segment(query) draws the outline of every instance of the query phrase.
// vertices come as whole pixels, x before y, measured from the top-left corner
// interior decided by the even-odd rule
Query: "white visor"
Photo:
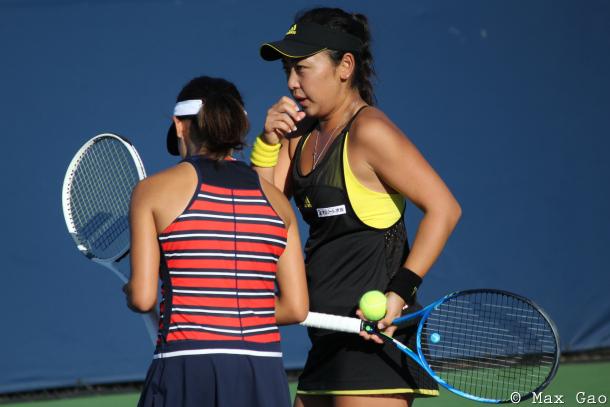
[[[197,115],[203,105],[203,101],[198,99],[196,100],[188,100],[179,102],[175,104],[174,111],[174,116],[186,116]]]

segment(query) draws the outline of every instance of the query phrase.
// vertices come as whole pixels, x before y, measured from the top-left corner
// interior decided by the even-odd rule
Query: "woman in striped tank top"
[[[199,77],[188,83],[179,94],[168,138],[168,151],[184,158],[178,165],[147,178],[138,184],[133,193],[130,216],[132,235],[132,275],[126,290],[130,307],[143,313],[156,306],[159,278],[162,282],[161,314],[157,345],[138,406],[289,406],[290,398],[282,361],[278,325],[298,323],[306,317],[308,305],[303,259],[295,215],[283,194],[269,183],[263,180],[246,164],[231,157],[231,152],[242,147],[248,128],[248,121],[240,94],[233,84],[222,79]]]

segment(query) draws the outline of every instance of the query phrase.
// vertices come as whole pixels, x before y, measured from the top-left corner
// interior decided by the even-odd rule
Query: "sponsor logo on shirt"
[[[346,209],[345,205],[341,205],[332,207],[324,208],[317,208],[316,210],[319,218],[325,217],[340,216],[338,215],[346,214]]]

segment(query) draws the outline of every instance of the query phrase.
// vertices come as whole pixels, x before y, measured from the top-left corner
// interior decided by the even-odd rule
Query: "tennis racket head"
[[[126,138],[110,133],[104,133],[94,137],[85,143],[74,156],[65,175],[62,191],[62,202],[64,217],[69,232],[81,252],[91,259],[105,261],[113,261],[123,256],[129,251],[130,239],[128,214],[132,190],[138,182],[146,176],[145,170],[139,155],[133,145]]]
[[[419,324],[417,336],[417,350],[420,358],[437,381],[453,392],[473,400],[492,403],[504,403],[527,399],[547,386],[557,371],[560,351],[559,340],[556,327],[544,311],[531,300],[509,292],[499,290],[480,289],[462,291],[450,294],[428,307]]]

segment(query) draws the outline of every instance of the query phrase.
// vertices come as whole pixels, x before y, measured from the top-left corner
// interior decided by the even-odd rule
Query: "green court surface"
[[[605,404],[610,406],[610,362],[596,362],[594,363],[574,363],[561,365],[554,381],[543,393],[543,395],[563,396],[562,400],[565,404],[558,404],[566,407],[588,405],[601,405],[586,402],[591,401],[590,396],[595,396],[597,401],[600,401],[599,396],[604,396],[608,398]],[[128,407],[136,406],[139,394],[131,393],[118,395],[99,395],[57,400],[13,403],[2,405],[6,407],[112,407]],[[441,391],[441,397],[417,400],[414,404],[418,407],[453,407],[483,405],[483,404],[467,400],[446,391]],[[521,405],[543,405],[542,400],[535,404],[531,399],[522,402]],[[577,400],[578,392],[583,392],[585,402],[579,403],[583,399]],[[291,392],[294,396],[295,383],[291,383]]]
[[[608,399],[606,405],[610,406],[610,363],[594,362],[596,363],[578,363],[564,364],[560,365],[557,374],[550,386],[543,391],[543,397],[546,395],[558,396],[563,395],[564,404],[555,404],[567,407],[585,405],[590,405],[586,403],[579,404],[576,399],[577,393],[583,392],[587,395],[605,395]],[[441,390],[441,396],[433,399],[424,399],[416,401],[415,405],[418,407],[442,407],[449,406],[454,407],[480,405],[484,404],[464,399],[447,391]],[[520,405],[543,405],[542,400],[535,404],[533,398],[522,402]],[[552,396],[550,400],[556,400]]]

